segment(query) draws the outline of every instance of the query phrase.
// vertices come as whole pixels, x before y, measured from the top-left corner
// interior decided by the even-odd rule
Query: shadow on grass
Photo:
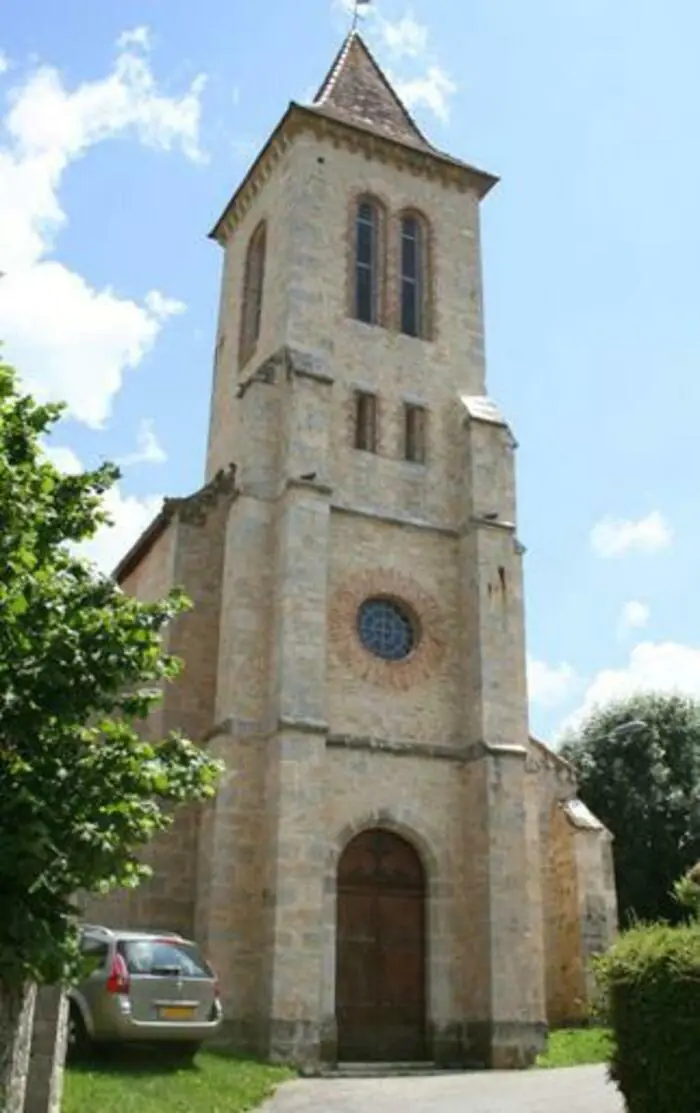
[[[156,1048],[106,1047],[93,1050],[90,1055],[68,1064],[70,1071],[75,1074],[99,1072],[103,1074],[126,1075],[169,1075],[183,1072],[196,1073],[199,1069],[197,1060],[191,1061],[179,1059],[164,1049]]]
[[[267,1067],[276,1066],[284,1067],[284,1064],[272,1064],[267,1060],[253,1053],[234,1049],[221,1044],[205,1045],[203,1050],[207,1055],[228,1061],[259,1065]]]

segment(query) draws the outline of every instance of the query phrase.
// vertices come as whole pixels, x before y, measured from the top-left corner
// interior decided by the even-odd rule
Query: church
[[[167,633],[167,649],[184,659],[184,671],[146,727],[156,737],[179,728],[226,762],[218,797],[204,809],[185,812],[147,854],[155,876],[137,892],[116,894],[90,911],[110,924],[178,930],[196,938],[217,970],[231,1043],[313,1070],[344,1063],[408,1063],[517,1069],[531,1064],[552,1025],[582,1021],[592,992],[588,958],[608,944],[617,926],[610,835],[577,798],[573,772],[561,758],[529,735],[523,590],[523,547],[517,529],[514,435],[486,387],[479,208],[498,182],[495,176],[434,148],[415,124],[356,30],[345,41],[312,104],[291,103],[210,233],[224,256],[204,486],[189,497],[170,499],[114,573],[125,591],[150,601],[181,585],[194,605]]]

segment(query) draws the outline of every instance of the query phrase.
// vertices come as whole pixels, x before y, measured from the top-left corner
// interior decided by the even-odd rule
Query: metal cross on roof
[[[354,5],[353,17],[351,30],[354,31],[356,28],[360,17],[363,12],[370,4],[371,0],[355,0]]]

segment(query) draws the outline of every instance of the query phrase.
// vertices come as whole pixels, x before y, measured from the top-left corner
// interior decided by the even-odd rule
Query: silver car
[[[69,992],[70,1012],[68,1042],[69,1058],[83,1057],[92,1046],[119,1043],[167,1043],[169,1053],[185,1060],[192,1060],[202,1042],[219,1032],[223,1019],[216,976],[194,943],[175,934],[115,930],[92,925],[82,928],[81,949],[88,963],[88,971],[82,981]]]

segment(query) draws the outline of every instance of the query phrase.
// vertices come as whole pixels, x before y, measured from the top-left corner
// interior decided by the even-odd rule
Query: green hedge
[[[613,1036],[612,1075],[624,1095],[629,1113],[697,1113],[700,1109],[700,923],[694,923],[676,928],[665,925],[640,926],[623,934],[608,953],[596,961],[596,974],[606,996]]]

